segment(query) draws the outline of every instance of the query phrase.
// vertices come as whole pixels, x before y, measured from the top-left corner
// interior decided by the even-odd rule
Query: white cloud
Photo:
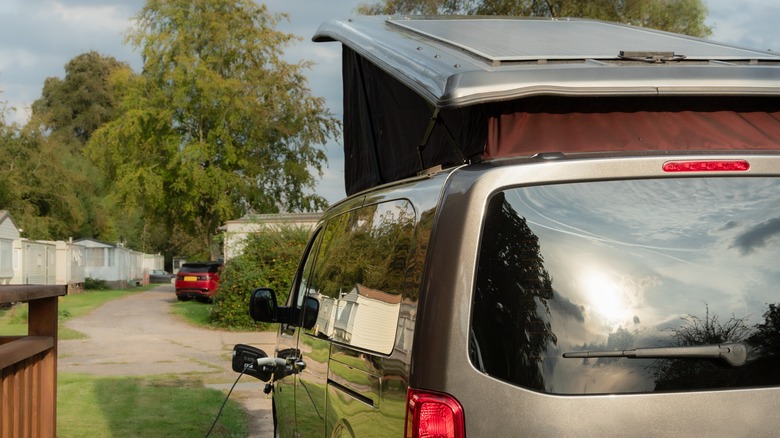
[[[136,68],[139,64],[137,56],[133,54],[131,49],[123,44],[124,34],[130,25],[130,19],[143,4],[142,0],[123,1],[114,3],[65,0],[38,2],[19,0],[4,0],[0,12],[0,37],[4,42],[4,46],[0,51],[0,101],[7,101],[9,106],[16,107],[17,111],[9,115],[9,121],[23,123],[29,118],[29,107],[40,95],[45,79],[52,76],[63,77],[65,64],[79,54],[94,50],[130,63]]]
[[[761,50],[771,50],[775,52],[780,52],[780,34],[777,27],[780,22],[780,3],[774,1],[768,2],[764,0],[744,0],[740,1],[726,0],[705,0],[709,10],[709,15],[706,23],[713,27],[714,32],[711,38],[717,41],[734,44]]]

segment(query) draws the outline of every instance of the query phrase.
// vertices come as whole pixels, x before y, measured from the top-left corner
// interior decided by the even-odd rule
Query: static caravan
[[[51,285],[56,284],[56,247],[53,243],[23,239],[16,239],[13,244],[13,249],[16,256],[14,266],[14,276],[10,284],[34,284]]]
[[[261,230],[265,229],[282,230],[288,228],[299,229],[309,231],[313,228],[321,217],[321,213],[283,213],[279,214],[257,214],[247,215],[235,220],[226,221],[221,229],[224,233],[224,260],[225,262],[242,254],[245,246],[245,242],[248,236]]]
[[[8,212],[4,210],[0,210],[0,284],[9,284],[14,276],[13,263],[13,242],[20,238],[20,233],[18,228]]]
[[[164,256],[161,254],[143,254],[143,271],[158,270],[164,270]]]
[[[121,288],[141,281],[143,277],[141,270],[143,263],[143,254],[109,243],[93,239],[80,239],[75,242],[86,247],[86,258],[85,277],[103,280],[111,287]]]
[[[63,241],[46,242],[55,245],[56,250],[55,261],[55,284],[60,285],[66,285],[69,293],[74,290],[80,290],[83,286],[86,277],[85,273],[86,263],[86,249],[83,245],[75,244],[71,241],[67,242]]]

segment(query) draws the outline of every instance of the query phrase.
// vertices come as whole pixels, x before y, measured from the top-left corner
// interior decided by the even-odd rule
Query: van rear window
[[[472,315],[470,353],[473,364],[484,373],[519,386],[554,394],[599,394],[756,387],[780,384],[780,273],[780,178],[692,178],[594,182],[508,189],[491,197],[482,233]]]

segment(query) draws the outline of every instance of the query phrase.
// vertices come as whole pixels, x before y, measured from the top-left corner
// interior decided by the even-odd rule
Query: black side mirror
[[[306,296],[303,303],[303,321],[300,320],[301,315],[300,310],[277,305],[275,294],[274,290],[269,288],[258,288],[253,291],[250,297],[249,310],[250,316],[254,321],[263,322],[288,324],[297,326],[301,326],[307,329],[311,329],[316,325],[319,308],[319,302],[315,297]]]
[[[315,298],[310,296],[306,296],[304,300],[303,307],[303,319],[302,324],[303,328],[307,329],[311,329],[316,325],[318,316],[319,308],[319,301]]]
[[[252,292],[249,305],[249,312],[252,319],[259,322],[270,322],[268,323],[278,322],[278,311],[275,294],[274,290],[269,288],[258,288]]]

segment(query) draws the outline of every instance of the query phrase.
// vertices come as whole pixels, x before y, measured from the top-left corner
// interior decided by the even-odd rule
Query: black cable
[[[241,377],[242,377],[247,369],[251,367],[251,364],[245,364],[243,369],[230,389],[224,401],[217,414],[215,419],[205,437],[208,438],[216,425],[219,418],[233,390],[236,386]]]

